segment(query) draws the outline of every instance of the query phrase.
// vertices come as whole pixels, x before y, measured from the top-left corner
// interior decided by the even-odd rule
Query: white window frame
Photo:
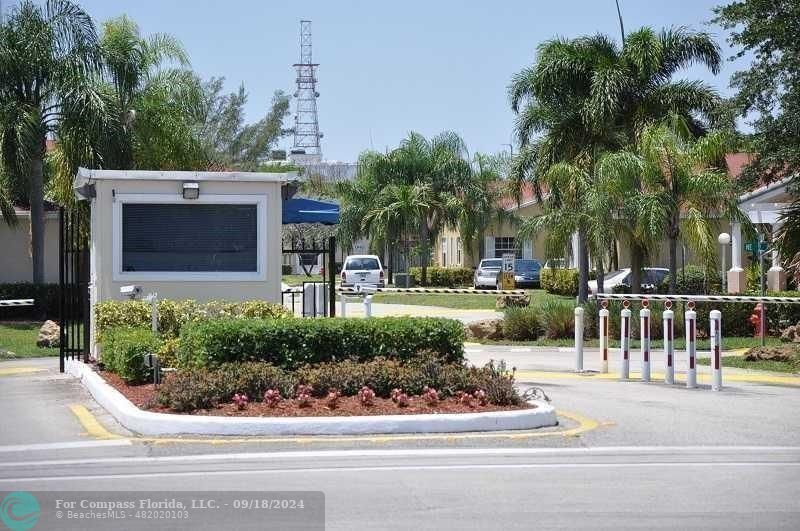
[[[265,252],[269,244],[266,213],[268,194],[234,195],[201,193],[198,199],[184,199],[181,194],[116,194],[112,208],[113,280],[121,282],[134,281],[201,281],[208,282],[231,281],[266,281]],[[122,206],[129,203],[134,204],[246,204],[257,206],[257,270],[253,272],[203,272],[193,271],[185,272],[175,271],[153,272],[139,271],[122,271]]]

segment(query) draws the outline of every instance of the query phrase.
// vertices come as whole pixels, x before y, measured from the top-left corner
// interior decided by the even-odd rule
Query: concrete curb
[[[65,368],[67,372],[80,380],[97,402],[113,416],[126,428],[139,434],[151,436],[174,435],[359,435],[368,434],[433,433],[452,433],[533,429],[558,424],[555,408],[543,401],[531,401],[538,407],[527,410],[457,414],[431,414],[341,417],[304,417],[282,418],[247,417],[214,417],[157,413],[141,410],[94,372],[91,366],[79,361],[68,360]]]

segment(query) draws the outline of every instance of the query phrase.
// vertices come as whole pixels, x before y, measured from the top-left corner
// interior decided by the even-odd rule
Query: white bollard
[[[340,317],[345,318],[346,318],[347,302],[347,297],[344,293],[340,293],[341,307]]]
[[[687,305],[689,309],[685,312],[686,346],[688,361],[686,388],[693,388],[697,387],[696,376],[696,312],[694,311],[695,303],[690,300]]]
[[[602,366],[601,373],[608,373],[608,356],[609,334],[609,310],[607,309],[608,303],[607,299],[600,302],[602,307],[599,313],[599,325],[600,347],[602,355]]]
[[[372,295],[366,295],[364,298],[364,302],[365,316],[369,318],[370,317],[372,316]]]
[[[721,325],[721,312],[713,309],[710,313],[710,332],[712,364],[712,390],[717,391],[721,390],[722,386],[721,347],[722,340]]]
[[[584,310],[581,306],[574,309],[574,333],[576,364],[576,371],[579,372],[583,371],[583,345],[584,323]]]
[[[664,349],[666,360],[665,383],[670,384],[674,384],[674,313],[671,308],[672,304],[671,301],[665,301],[665,309],[663,313],[663,335]]]
[[[642,364],[641,377],[643,381],[648,382],[650,381],[650,311],[648,307],[649,303],[647,299],[643,299],[640,311],[640,348],[642,355]]]
[[[628,309],[630,302],[624,299],[623,304],[623,309],[621,312],[621,337],[620,350],[621,354],[620,379],[625,380],[629,378],[629,366],[630,344],[630,328],[631,310]]]

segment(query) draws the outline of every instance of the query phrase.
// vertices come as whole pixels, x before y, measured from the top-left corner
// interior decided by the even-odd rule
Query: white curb
[[[68,360],[65,368],[68,373],[78,378],[98,403],[120,422],[124,427],[139,434],[151,436],[188,434],[197,435],[344,435],[422,433],[444,433],[519,430],[558,425],[554,407],[542,401],[531,401],[537,408],[521,410],[478,413],[399,415],[338,417],[219,417],[158,413],[141,410],[93,371],[91,366],[79,361]]]

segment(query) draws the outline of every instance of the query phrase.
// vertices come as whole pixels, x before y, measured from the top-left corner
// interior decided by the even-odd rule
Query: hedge
[[[144,383],[148,378],[151,371],[145,365],[145,354],[157,354],[161,346],[161,341],[151,330],[144,328],[136,328],[119,327],[106,330],[104,337],[101,360],[105,369],[120,376],[126,382],[132,384]]]
[[[707,270],[699,266],[689,265],[684,268],[677,271],[676,286],[676,294],[709,294],[720,293],[721,289],[721,277],[719,271]],[[657,288],[657,292],[665,294],[668,293],[671,275],[668,274]]]
[[[541,287],[549,293],[568,296],[577,296],[578,292],[579,277],[577,269],[549,268],[542,268],[540,272],[540,279]]]
[[[427,268],[427,286],[436,287],[456,287],[473,285],[474,271],[468,268],[449,268],[432,266]],[[409,270],[417,285],[422,285],[422,269],[419,267],[411,267]]]
[[[280,305],[256,300],[237,302],[214,301],[199,303],[193,300],[165,300],[158,300],[159,333],[168,338],[178,337],[181,328],[185,323],[223,317],[250,318],[280,318],[291,317],[291,313]],[[102,341],[104,332],[112,327],[149,327],[151,322],[151,310],[150,303],[138,300],[132,301],[120,301],[111,300],[98,303],[95,307],[95,319],[100,342]]]
[[[17,318],[41,319],[43,318],[57,320],[59,316],[59,284],[12,283],[0,284],[0,300],[13,299],[34,299],[34,307],[0,307],[0,319]]]
[[[464,329],[460,322],[442,318],[385,317],[370,319],[285,319],[267,320],[245,319],[218,319],[188,323],[182,330],[177,356],[179,367],[193,367],[216,366],[223,363],[241,361],[266,361],[286,369],[294,369],[305,364],[350,359],[360,361],[370,360],[380,356],[401,360],[413,358],[423,351],[429,351],[444,361],[463,362]]]

